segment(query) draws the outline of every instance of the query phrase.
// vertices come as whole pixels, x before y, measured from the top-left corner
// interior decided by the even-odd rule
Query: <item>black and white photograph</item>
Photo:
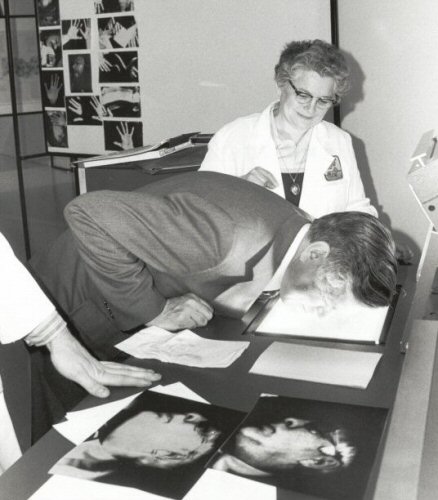
[[[109,151],[126,151],[143,145],[142,136],[142,122],[134,121],[104,121],[105,149]]]
[[[94,0],[95,12],[97,14],[103,14],[117,12],[125,12],[134,10],[134,0]]]
[[[4,16],[5,15],[4,4],[4,0],[0,0],[0,17]]]
[[[60,21],[59,0],[37,0],[37,15],[38,23],[40,27],[47,26],[52,26],[59,25]]]
[[[106,116],[119,117],[124,117],[128,118],[133,117],[140,117],[141,113],[141,105],[140,86],[105,86],[101,88],[101,102]]]
[[[87,18],[85,19],[76,19],[62,20],[62,46],[64,50],[79,50],[90,49],[91,45],[91,19]]]
[[[60,107],[64,108],[65,104],[65,95],[64,78],[64,74],[62,70],[55,70],[51,71],[45,71],[41,73],[43,91],[42,96],[43,107]]]
[[[138,82],[138,51],[115,51],[113,52],[99,54],[99,83],[121,83]]]
[[[61,31],[58,29],[39,30],[40,43],[41,65],[44,68],[62,67],[62,54]]]
[[[71,96],[66,98],[67,120],[68,125],[101,125],[104,111],[101,104],[98,96]]]
[[[74,477],[135,488],[174,499],[181,499],[203,473],[205,465],[224,440],[240,422],[244,415],[237,411],[157,393],[146,391],[110,420],[93,435],[66,455],[54,465],[49,473],[69,475]]]
[[[335,500],[359,499],[363,497],[384,427],[387,414],[386,409],[274,396],[262,396],[244,420],[209,463],[209,467],[272,485],[285,490],[314,495],[320,498]]]
[[[116,17],[107,17],[98,19],[99,43],[99,49],[114,49],[121,48],[138,47],[138,30],[136,20],[134,16],[120,16]]]
[[[68,148],[68,135],[67,130],[66,111],[55,110],[57,111],[46,111],[46,135],[47,141],[49,146],[60,148]]]
[[[70,81],[70,89],[71,93],[88,93],[92,92],[91,58],[89,53],[68,54],[69,73]]]

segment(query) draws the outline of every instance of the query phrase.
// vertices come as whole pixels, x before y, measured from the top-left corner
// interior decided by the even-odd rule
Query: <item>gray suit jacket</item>
[[[114,332],[129,331],[149,321],[160,313],[167,298],[193,292],[210,303],[218,314],[241,318],[270,280],[300,228],[308,222],[291,204],[265,189],[238,178],[211,172],[196,172],[177,176],[153,183],[133,192],[101,191],[85,194],[72,201],[64,212],[72,233],[63,235],[47,256],[45,265],[38,269],[55,299],[68,315],[82,335],[97,338],[97,331],[111,328]],[[92,348],[93,339],[87,338],[86,343]]]

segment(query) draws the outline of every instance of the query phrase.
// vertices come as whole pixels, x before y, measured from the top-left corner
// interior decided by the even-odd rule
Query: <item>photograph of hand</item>
[[[119,52],[115,51],[108,53],[100,53],[99,58],[99,80],[101,83],[118,82],[138,82],[138,55],[137,51],[129,51]]]
[[[67,121],[68,125],[102,125],[102,119],[105,115],[105,111],[101,104],[98,96],[75,96],[73,97],[67,97],[66,101],[67,113]]]
[[[136,21],[134,16],[117,16],[119,17],[101,18],[98,19],[99,40],[99,49],[105,49],[138,47],[138,31]]]
[[[142,122],[126,121],[104,121],[105,149],[112,151],[129,150],[143,145],[142,142]]]
[[[120,117],[140,117],[141,113],[140,92],[140,86],[105,86],[101,88],[101,102],[107,115],[107,116]]]
[[[65,111],[47,111],[46,114],[46,121],[47,133],[46,135],[49,146],[63,148],[67,148],[68,146],[67,126],[66,115]]]
[[[52,30],[40,30],[40,43],[41,65],[44,68],[62,67],[61,32],[57,29]]]
[[[41,73],[42,77],[42,83],[44,91],[43,94],[43,105],[46,107],[64,107],[64,101],[65,97],[64,88],[64,81],[63,72],[60,70],[53,71],[45,71]]]
[[[89,49],[91,46],[91,19],[71,19],[62,21],[62,46],[64,50],[78,50]]]

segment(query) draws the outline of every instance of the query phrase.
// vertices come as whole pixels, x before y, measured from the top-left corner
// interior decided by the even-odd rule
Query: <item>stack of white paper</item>
[[[207,469],[194,486],[184,498],[184,500],[221,500],[225,499],[230,500],[277,500],[277,490],[275,486],[265,484],[224,472],[211,469]]]
[[[382,353],[345,350],[278,342],[274,342],[258,359],[250,370],[251,373],[329,384],[340,385],[361,388],[367,388]]]
[[[153,326],[142,330],[132,336],[128,339],[116,345],[117,348],[137,358],[154,358],[163,362],[174,363],[188,366],[220,368],[229,366],[237,359],[248,346],[250,342],[234,341],[222,341],[205,339],[188,330],[184,330],[178,333],[172,333],[166,330]]]
[[[102,483],[59,475],[55,475],[50,477],[28,500],[76,500],[80,499],[93,500],[118,500],[122,499],[137,500],[167,500],[165,497],[142,491],[137,489]]]

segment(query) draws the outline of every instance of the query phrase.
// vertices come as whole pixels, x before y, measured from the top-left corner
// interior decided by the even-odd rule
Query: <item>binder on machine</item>
[[[188,171],[194,171],[199,168],[207,152],[209,142],[213,134],[204,134],[197,132],[191,132],[167,139],[151,146],[146,146],[125,151],[119,151],[104,155],[80,159],[73,164],[76,166],[78,191],[82,194],[90,190],[107,188],[111,189],[115,186],[119,189],[132,189],[144,183],[144,179],[139,179],[143,174],[150,175],[180,173]]]
[[[166,139],[156,144],[132,149],[128,151],[119,151],[99,156],[79,160],[76,163],[79,168],[109,168],[122,169],[127,168],[144,170],[151,174],[155,174],[161,171],[166,172],[189,170],[195,169],[200,166],[207,151],[208,143],[213,134],[202,134],[198,132],[191,132]]]

